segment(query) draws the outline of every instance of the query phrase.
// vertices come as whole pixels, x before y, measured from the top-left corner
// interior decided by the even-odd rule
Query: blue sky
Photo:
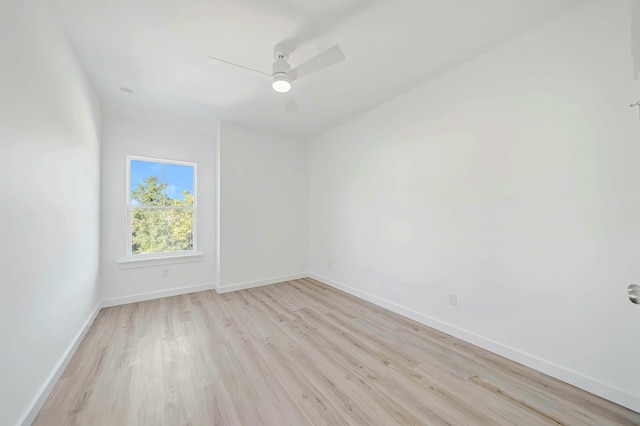
[[[141,184],[143,180],[150,176],[157,176],[161,182],[169,184],[166,190],[168,197],[178,200],[183,200],[183,191],[188,190],[193,194],[194,178],[193,167],[184,165],[168,164],[137,160],[131,160],[131,185],[130,190],[135,189],[139,183]]]

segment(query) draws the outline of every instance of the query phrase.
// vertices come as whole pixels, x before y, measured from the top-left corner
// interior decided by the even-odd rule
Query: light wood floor
[[[37,417],[34,425],[375,425],[497,425],[506,424],[529,425],[561,424],[574,425],[640,425],[640,415],[566,384],[309,279],[305,279],[222,295],[210,291],[103,309]]]

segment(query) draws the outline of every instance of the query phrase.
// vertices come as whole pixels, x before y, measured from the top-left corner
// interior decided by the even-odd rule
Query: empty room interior
[[[640,0],[0,0],[0,207],[0,260],[4,274],[0,282],[0,425],[640,425]]]

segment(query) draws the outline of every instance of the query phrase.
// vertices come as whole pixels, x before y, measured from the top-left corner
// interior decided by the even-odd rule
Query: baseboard
[[[640,412],[640,397],[577,372],[500,343],[405,307],[390,301],[354,288],[334,280],[309,272],[308,276],[318,281],[401,315],[465,341],[560,380],[637,412]]]
[[[67,366],[90,327],[93,323],[101,307],[100,302],[89,316],[78,333],[74,338],[64,354],[45,381],[38,393],[30,405],[28,410],[17,424],[22,425],[30,425],[33,421],[55,385]]]
[[[144,293],[128,296],[103,300],[101,304],[102,308],[134,303],[156,299],[167,297],[193,293],[201,291],[212,290],[216,289],[216,284],[205,284],[175,288],[147,293]]]
[[[304,272],[295,274],[279,276],[260,280],[253,281],[222,286],[217,287],[216,290],[219,294],[258,287],[266,285],[275,284],[280,282],[299,279],[307,277],[308,273]]]

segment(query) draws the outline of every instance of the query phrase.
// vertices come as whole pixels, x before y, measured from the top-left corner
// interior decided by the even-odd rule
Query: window
[[[128,156],[127,161],[127,259],[162,257],[195,253],[196,249],[196,215],[197,207],[196,184],[196,164],[185,162]]]

